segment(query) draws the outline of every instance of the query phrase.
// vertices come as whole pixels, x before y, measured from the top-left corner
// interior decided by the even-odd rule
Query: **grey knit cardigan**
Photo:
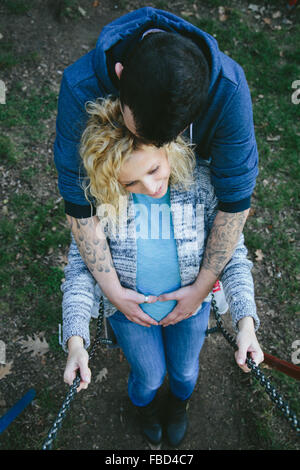
[[[170,185],[170,204],[177,250],[182,287],[193,283],[198,275],[206,245],[207,238],[217,212],[217,200],[210,179],[210,171],[208,165],[204,162],[198,162],[194,172],[194,183],[187,191],[176,185]],[[82,259],[72,234],[71,243],[68,255],[68,263],[65,269],[65,280],[62,285],[63,299],[62,305],[63,321],[63,328],[62,347],[67,352],[67,341],[72,335],[82,336],[86,348],[90,346],[89,324],[91,317],[97,317],[98,313],[100,297],[103,296],[105,318],[115,313],[116,309],[102,293],[98,285]],[[237,332],[237,321],[246,316],[253,317],[256,331],[259,326],[259,319],[257,315],[254,297],[254,286],[251,271],[253,265],[251,261],[247,259],[247,250],[244,244],[244,237],[242,233],[232,258],[224,269],[220,278],[232,318],[233,326]],[[123,223],[115,233],[107,236],[115,268],[122,286],[128,288],[136,290],[137,250],[133,199],[130,193],[127,204],[127,218],[123,216]],[[204,300],[209,302],[211,294]]]

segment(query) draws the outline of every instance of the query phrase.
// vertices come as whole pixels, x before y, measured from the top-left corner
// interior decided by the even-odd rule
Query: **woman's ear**
[[[115,72],[119,79],[120,79],[122,72],[124,67],[123,66],[120,62],[117,62],[115,65]]]

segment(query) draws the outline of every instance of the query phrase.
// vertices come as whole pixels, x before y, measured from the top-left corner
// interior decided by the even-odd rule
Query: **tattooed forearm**
[[[234,251],[247,218],[249,210],[246,211],[237,213],[228,213],[219,211],[215,219],[208,239],[203,261],[202,267],[213,272],[218,277],[230,259]]]
[[[106,239],[100,238],[97,235],[96,227],[98,222],[97,218],[77,219],[67,216],[69,223],[80,253],[86,265],[93,274],[97,271],[101,273],[109,273],[113,267],[112,261],[109,248]]]

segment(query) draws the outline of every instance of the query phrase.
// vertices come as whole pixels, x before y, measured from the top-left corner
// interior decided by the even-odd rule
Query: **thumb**
[[[173,291],[173,292],[162,294],[158,297],[158,301],[162,301],[177,300],[177,295],[178,291]]]
[[[235,354],[236,361],[239,366],[241,366],[245,365],[247,357],[247,353],[248,349],[246,345],[244,344],[240,344],[238,349]]]
[[[66,366],[64,373],[64,382],[70,385],[72,384],[76,376],[76,369],[75,364],[69,361]]]
[[[90,383],[91,379],[91,371],[88,366],[88,362],[86,360],[82,360],[80,361],[79,362],[80,376],[83,381],[87,383]]]

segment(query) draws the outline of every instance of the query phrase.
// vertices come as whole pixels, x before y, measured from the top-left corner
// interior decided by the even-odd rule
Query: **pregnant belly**
[[[161,320],[171,312],[175,307],[178,301],[174,300],[170,300],[168,301],[163,301],[165,302],[158,301],[154,303],[149,304],[147,303],[140,304],[141,309],[147,314],[154,319],[159,322]]]

